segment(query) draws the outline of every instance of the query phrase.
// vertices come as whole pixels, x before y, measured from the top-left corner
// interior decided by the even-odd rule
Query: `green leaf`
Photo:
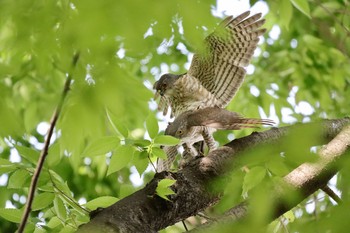
[[[54,200],[55,196],[53,193],[45,192],[46,193],[42,193],[35,196],[32,206],[32,210],[34,211],[43,209],[47,207],[52,204],[53,200]]]
[[[26,170],[22,169],[20,169],[16,171],[10,176],[8,183],[8,188],[21,188],[26,187],[30,184],[29,183],[31,177],[30,173]]]
[[[125,138],[127,138],[129,135],[129,131],[127,127],[125,127],[125,125],[119,122],[116,122],[114,123],[119,133]]]
[[[264,178],[266,174],[266,169],[263,167],[257,166],[253,168],[245,175],[243,185],[243,193],[246,193],[260,183]]]
[[[323,3],[316,7],[315,8],[312,13],[313,17],[322,18],[326,18],[330,16],[330,14],[334,14],[334,12],[337,12],[340,8],[341,10],[342,6],[339,2],[335,1],[330,1],[328,2],[321,2]]]
[[[25,232],[41,233],[45,233],[48,231],[45,231],[45,230],[41,228],[41,229],[36,226],[35,223],[30,222],[27,222],[25,229]],[[33,219],[35,220],[32,222],[38,222],[41,220],[37,219]]]
[[[24,114],[24,123],[26,131],[29,132],[35,128],[38,123],[38,116],[37,111],[38,113],[37,106],[35,103],[32,103],[27,106],[26,106]]]
[[[304,127],[299,127],[297,125],[291,129],[286,137],[281,140],[280,145],[287,149],[283,152],[285,152],[284,156],[285,156],[286,161],[290,161],[294,163],[299,164],[307,162],[314,162],[319,158],[310,152],[310,145],[317,145],[317,141],[321,138],[322,132],[321,133],[322,128],[315,124],[311,124]],[[299,146],[291,146],[290,142],[294,143]],[[309,138],[306,142],[305,138]]]
[[[52,167],[56,165],[61,161],[63,155],[64,154],[60,152],[60,148],[59,143],[52,144],[49,148],[47,159],[47,165],[48,163],[49,167]]]
[[[146,122],[146,127],[149,135],[152,139],[156,137],[158,133],[159,129],[157,120],[153,114],[151,114],[147,117]]]
[[[100,138],[99,138],[91,142],[87,147],[82,154],[84,155],[82,156],[92,157],[100,155],[103,155],[114,150],[119,144],[120,143],[119,138],[118,138],[114,136],[108,136]]]
[[[13,164],[13,163],[6,159],[0,158],[0,166],[14,165]]]
[[[109,206],[117,202],[119,199],[115,197],[109,196],[102,196],[97,198],[96,198],[90,201],[85,204],[85,207],[89,208],[90,210],[94,210],[100,207],[104,208]]]
[[[322,44],[322,40],[314,36],[309,34],[305,34],[302,38],[307,44],[311,46],[314,45],[318,45]],[[312,65],[312,62],[311,63]]]
[[[8,173],[13,171],[17,169],[18,169],[18,165],[14,163],[11,163],[9,160],[0,158],[0,174]]]
[[[66,225],[58,232],[61,233],[72,233],[76,232],[77,229],[70,225]]]
[[[307,0],[290,0],[293,5],[300,11],[308,17],[311,18],[310,14],[310,10],[309,5]]]
[[[141,151],[143,152],[135,153],[134,154],[133,163],[137,170],[140,176],[141,176],[143,172],[147,169],[149,162],[148,154],[147,151]]]
[[[53,184],[54,182],[55,189],[57,189],[61,192],[62,192],[68,197],[73,198],[72,193],[72,192],[69,188],[67,184],[62,177],[52,170],[50,170],[50,174],[52,179]]]
[[[170,146],[176,145],[180,143],[180,140],[171,136],[167,135],[158,135],[158,136],[154,138],[154,143],[159,145],[163,145]]]
[[[291,211],[288,211],[282,215],[288,220],[288,222],[292,223],[290,222],[294,222],[295,218],[294,212],[290,210]]]
[[[280,219],[276,220],[272,222],[269,224],[268,224],[266,233],[267,232],[277,232],[276,229],[279,229],[281,225],[281,221],[279,220]]]
[[[152,147],[152,155],[156,156],[157,158],[166,159],[167,159],[167,156],[164,150],[157,147]]]
[[[135,145],[135,146],[146,147],[150,145],[152,143],[148,140],[144,139],[139,139],[141,140],[128,140],[128,142]]]
[[[18,223],[22,222],[21,221],[21,219],[23,212],[23,210],[15,209],[4,208],[0,208],[0,216],[5,219],[11,222]]]
[[[292,10],[293,10],[291,2],[287,0],[284,0],[280,2],[280,19],[281,25],[282,25],[287,29],[289,29],[289,24],[292,17]]]
[[[116,116],[109,111],[107,109],[107,116],[110,123],[116,132],[120,134],[125,138],[127,138],[129,134],[127,127],[119,121],[118,121]]]
[[[17,146],[19,145],[15,146],[20,156],[24,158],[33,164],[36,164],[38,161],[38,157],[39,159],[40,152],[32,148],[21,146]]]
[[[167,195],[172,195],[176,193],[171,189],[170,188],[176,181],[177,180],[167,179],[163,179],[158,182],[158,185],[156,189],[156,194],[162,198],[169,201]]]
[[[48,227],[52,228],[52,229],[61,225],[62,225],[60,220],[57,216],[53,216],[49,221],[47,224]]]
[[[54,209],[57,215],[60,219],[61,221],[65,221],[65,220],[67,216],[67,211],[65,206],[63,202],[60,198],[56,196],[53,203],[54,205]]]
[[[132,157],[133,157],[134,149],[132,146],[121,146],[117,148],[115,152],[112,156],[107,172],[107,176],[123,168],[131,161]]]
[[[0,107],[1,111],[0,118],[0,122],[2,122],[2,124],[0,128],[0,135],[5,137],[6,136],[10,135],[12,136],[16,136],[23,135],[23,133],[24,125],[22,120],[17,111],[11,106],[8,105],[12,105],[5,102],[7,102],[5,98],[0,99]]]
[[[268,161],[266,165],[269,170],[274,174],[281,177],[289,173],[290,171],[283,161],[281,161],[277,159],[273,159],[269,161]]]

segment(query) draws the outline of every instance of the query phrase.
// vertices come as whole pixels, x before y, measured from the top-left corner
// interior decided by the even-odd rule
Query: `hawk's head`
[[[165,135],[169,135],[180,139],[183,139],[192,135],[188,135],[189,128],[188,125],[188,116],[193,112],[191,111],[187,111],[181,114],[177,117],[175,119],[171,124],[170,122],[165,130]]]
[[[156,91],[156,95],[159,94],[162,96],[166,93],[166,91],[171,89],[172,88],[174,83],[180,76],[181,75],[169,74],[163,74],[160,79],[156,82],[155,83],[153,87]]]
[[[186,122],[180,121],[178,121],[180,120],[169,123],[168,127],[166,129],[164,134],[167,135],[168,135],[181,139],[185,133],[186,129],[187,131]]]

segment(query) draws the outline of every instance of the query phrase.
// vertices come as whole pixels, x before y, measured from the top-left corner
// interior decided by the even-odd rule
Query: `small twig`
[[[70,197],[68,195],[58,188],[55,182],[52,178],[50,171],[48,171],[50,179],[55,190],[56,191],[64,198],[65,198],[69,205],[74,208],[75,207],[79,208],[80,209],[84,212],[88,214],[92,213],[91,212],[91,211],[81,206],[80,204]]]
[[[39,178],[41,172],[44,164],[44,162],[47,156],[50,143],[53,132],[58,118],[62,109],[63,104],[69,90],[72,78],[71,73],[69,73],[64,86],[59,102],[55,111],[54,112],[50,121],[50,126],[45,142],[44,147],[41,152],[35,171],[32,177],[31,185],[30,185],[28,194],[27,201],[25,208],[20,225],[18,229],[18,233],[22,233],[26,225],[31,209],[34,198],[36,188]],[[74,69],[76,65],[79,58],[79,53],[76,53],[73,58],[72,65],[72,69]]]
[[[318,219],[318,213],[317,209],[318,199],[316,194],[314,192],[313,196],[313,200],[315,207],[314,212],[313,210],[313,215],[314,215],[316,222]]]
[[[284,217],[280,217],[279,219],[281,226],[282,229],[283,227],[284,232],[289,233],[289,231],[286,225],[283,220],[283,218],[286,218]]]
[[[337,202],[337,204],[343,203],[342,202],[342,200],[328,185],[324,187],[321,190],[323,191],[336,202]]]
[[[349,37],[350,33],[349,29],[347,29],[345,25],[339,20],[338,21],[338,17],[337,19],[335,15],[334,17],[334,13],[333,15],[328,8],[323,5],[322,4],[319,0],[316,0],[315,3],[319,4],[319,6],[331,16],[335,22],[339,24],[344,30]]]
[[[69,226],[73,228],[76,228],[76,226],[77,225],[74,221],[75,225],[75,226],[70,223],[65,221],[65,219],[63,219],[59,216],[58,216],[57,212],[52,210],[52,208],[49,209],[52,214],[55,215],[56,215],[57,218],[62,222],[63,222]]]
[[[188,229],[185,223],[185,220],[182,220],[182,223],[186,231],[187,233],[188,231]]]
[[[218,221],[214,218],[210,218],[212,217],[207,216],[204,214],[200,212],[199,211],[196,215],[207,220],[208,221]]]
[[[155,172],[157,173],[157,170],[155,166],[151,160],[150,156],[149,155],[148,153],[148,159],[152,166]]]

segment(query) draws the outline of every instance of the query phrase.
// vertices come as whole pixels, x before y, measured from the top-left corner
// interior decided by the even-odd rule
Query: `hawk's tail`
[[[246,118],[245,118],[236,118],[233,123],[229,124],[230,125],[223,126],[223,128],[233,130],[237,130],[245,128],[257,128],[262,125],[265,125],[272,126],[275,124],[273,120],[267,119]]]

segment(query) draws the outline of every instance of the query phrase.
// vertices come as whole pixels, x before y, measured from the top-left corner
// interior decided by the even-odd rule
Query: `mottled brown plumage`
[[[171,109],[171,115],[176,117],[187,111],[200,109],[208,107],[217,107],[222,108],[226,107],[242,84],[246,71],[244,67],[248,66],[260,37],[266,30],[259,28],[264,24],[265,20],[261,19],[261,14],[256,14],[248,18],[250,12],[248,11],[235,18],[231,16],[226,18],[218,27],[215,31],[206,38],[204,42],[206,48],[203,52],[194,54],[190,68],[187,73],[178,75],[172,74],[165,74],[152,86],[156,90],[155,99],[160,95],[160,99],[158,107],[166,116],[169,106]],[[206,143],[210,149],[215,148],[215,142],[211,135],[211,130],[205,126],[195,127],[197,133],[188,133],[188,136],[181,138],[186,143],[189,139],[191,146],[194,142],[203,140],[203,135],[205,135]],[[161,159],[158,166],[168,168],[162,165],[163,161]],[[192,153],[192,147],[188,145]],[[172,154],[176,153],[172,150]]]
[[[248,18],[250,12],[248,11],[235,18],[231,16],[225,19],[219,26],[215,32],[208,36],[205,40],[206,50],[202,53],[198,53],[194,55],[190,68],[187,73],[179,75],[171,74],[165,74],[153,85],[156,92],[155,99],[160,93],[161,97],[159,108],[166,114],[169,105],[171,108],[172,116],[178,116],[184,111],[216,106],[223,108],[229,103],[237,91],[243,81],[246,72],[244,67],[248,65],[259,40],[259,36],[263,34],[266,29],[259,29],[264,23],[264,19],[260,19],[261,14],[256,14]]]
[[[193,149],[193,144],[204,139],[210,150],[215,148],[215,142],[211,135],[215,131],[218,129],[227,130],[239,130],[245,128],[256,128],[262,125],[268,125],[272,126],[274,123],[272,120],[266,119],[246,118],[235,112],[228,111],[228,110],[216,107],[210,107],[202,109],[186,111],[178,116],[173,122],[169,124],[165,131],[165,135],[170,135],[180,139],[187,149],[186,153],[192,154],[192,156],[196,156],[196,150]],[[164,168],[169,168],[175,159],[176,154],[168,154],[168,159],[162,163]]]

